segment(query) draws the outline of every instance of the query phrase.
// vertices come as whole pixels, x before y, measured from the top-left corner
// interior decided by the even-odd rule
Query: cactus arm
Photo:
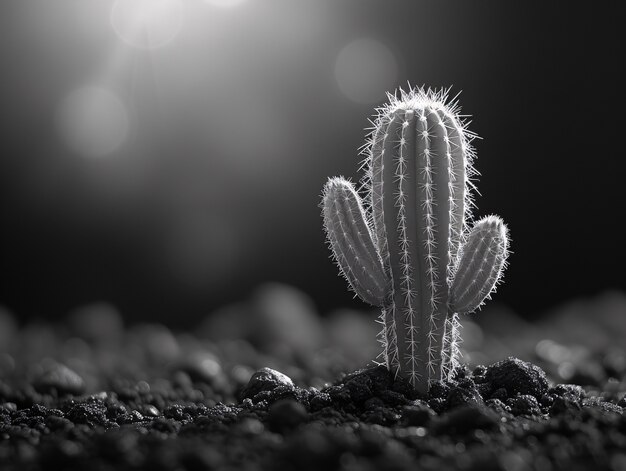
[[[469,313],[479,308],[495,289],[502,277],[508,255],[508,229],[500,218],[496,216],[488,216],[475,223],[462,250],[462,254],[451,290],[450,305],[451,311],[460,314]]]
[[[351,183],[340,177],[329,179],[324,189],[322,205],[323,209],[324,225],[330,247],[341,272],[357,295],[370,304],[378,306],[382,306],[387,290],[388,278],[383,269],[379,254],[374,244],[372,234],[366,220],[366,215],[359,196]]]

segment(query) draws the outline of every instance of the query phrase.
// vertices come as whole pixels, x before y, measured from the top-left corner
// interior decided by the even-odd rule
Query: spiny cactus
[[[482,305],[501,279],[508,254],[508,230],[499,216],[488,216],[478,221],[469,230],[472,178],[476,173],[472,165],[475,156],[471,143],[475,135],[468,130],[457,103],[448,101],[447,92],[416,88],[389,96],[389,103],[378,110],[373,129],[364,148],[366,173],[361,190],[367,194],[363,200],[351,182],[341,177],[330,178],[324,188],[322,206],[327,239],[340,269],[352,288],[364,301],[382,308],[380,341],[383,347],[382,357],[390,370],[408,379],[421,392],[426,392],[431,382],[447,378],[458,363],[460,341],[458,315],[472,312]]]

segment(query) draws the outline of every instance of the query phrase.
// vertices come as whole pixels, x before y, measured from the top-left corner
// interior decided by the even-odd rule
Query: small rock
[[[74,404],[67,412],[66,417],[76,424],[86,424],[90,426],[99,425],[103,426],[107,424],[108,420],[106,416],[107,409],[103,402],[98,400],[96,400]]]
[[[363,374],[364,375],[358,375],[352,378],[344,384],[344,388],[348,390],[351,398],[355,403],[361,404],[368,400],[368,399],[372,397],[372,389],[371,391],[372,381],[367,375]]]
[[[437,381],[432,383],[429,389],[428,394],[428,399],[445,399],[450,391],[450,386],[442,381]]]
[[[143,416],[140,412],[136,410],[133,410],[128,413],[123,415],[116,420],[120,424],[129,424],[139,422],[144,420]]]
[[[203,382],[209,384],[213,384],[218,377],[222,374],[222,369],[218,359],[211,352],[199,352],[182,361],[178,366],[178,369],[183,372],[187,373],[192,381]]]
[[[163,364],[175,361],[180,357],[181,349],[177,339],[169,328],[160,324],[139,324],[131,328],[128,334],[130,340],[140,346],[152,361]]]
[[[473,376],[476,377],[481,377],[485,375],[487,371],[487,370],[486,366],[482,365],[477,365],[474,369],[472,373]]]
[[[296,427],[307,420],[308,414],[304,406],[293,399],[288,398],[279,400],[272,404],[269,409],[268,420],[271,429],[275,431],[285,431]]]
[[[258,394],[265,391],[271,391],[280,387],[291,389],[295,388],[291,378],[290,378],[284,374],[270,368],[264,367],[253,374],[248,383],[241,392],[241,399],[249,398],[252,399]]]
[[[60,363],[53,362],[42,365],[42,369],[33,381],[34,387],[40,392],[49,392],[54,389],[60,394],[71,394],[75,395],[82,394],[85,389],[85,383],[82,377],[66,366]]]
[[[586,393],[584,389],[580,386],[575,384],[559,384],[552,388],[548,391],[558,396],[563,396],[568,395],[573,396],[576,400],[580,400],[586,397]]]
[[[187,414],[183,411],[183,406],[179,404],[174,404],[165,408],[163,412],[164,417],[170,419],[181,421],[185,419]]]
[[[329,394],[320,392],[313,396],[310,400],[310,407],[312,411],[317,411],[329,406],[332,404],[332,400]]]
[[[509,398],[507,401],[507,404],[510,408],[511,412],[515,415],[521,415],[530,416],[541,415],[541,410],[539,404],[537,400],[534,396],[528,395],[519,395],[513,398]]]
[[[141,412],[143,416],[150,417],[156,417],[160,415],[160,414],[159,410],[153,405],[149,404],[145,405],[141,408]]]
[[[518,394],[528,394],[539,398],[548,391],[548,381],[544,371],[534,364],[511,357],[507,359],[490,366],[485,376],[486,381],[491,383],[491,390],[496,391],[501,388],[505,388],[510,398]]]
[[[351,399],[349,391],[341,386],[332,386],[324,390],[329,396],[334,403],[342,405],[346,405],[351,404]]]
[[[548,394],[544,394],[540,399],[540,405],[545,408],[550,408],[554,401],[554,396]]]
[[[11,402],[7,402],[0,404],[0,409],[5,410],[11,412],[13,412],[17,410],[17,407],[15,403]]]
[[[455,386],[450,389],[447,396],[447,407],[450,409],[469,404],[477,405],[482,404],[483,400],[474,383],[470,380],[464,379]]]

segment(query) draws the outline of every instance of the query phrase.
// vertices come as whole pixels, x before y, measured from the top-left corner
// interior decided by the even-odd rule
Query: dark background
[[[358,180],[358,155],[373,108],[383,103],[385,90],[408,84],[452,88],[482,139],[476,142],[480,178],[477,216],[499,213],[510,226],[513,252],[505,279],[494,298],[531,319],[568,298],[626,288],[623,222],[625,157],[622,148],[623,51],[620,14],[603,6],[573,9],[570,2],[477,2],[248,0],[226,9],[202,0],[184,0],[184,21],[179,34],[170,43],[153,50],[136,49],[120,40],[110,26],[111,0],[11,0],[0,3],[0,286],[0,300],[22,319],[58,317],[79,304],[104,299],[119,306],[127,319],[160,320],[172,325],[190,325],[223,303],[246,297],[263,280],[290,282],[311,295],[322,312],[337,306],[359,307],[328,257],[317,204],[326,177],[340,174]],[[127,138],[110,156],[82,156],[59,135],[59,106],[71,91],[93,85],[112,91],[125,104],[130,124]],[[340,62],[342,48],[361,37],[374,42],[388,54],[364,59],[364,66]],[[378,93],[358,103],[339,84],[344,76]]]

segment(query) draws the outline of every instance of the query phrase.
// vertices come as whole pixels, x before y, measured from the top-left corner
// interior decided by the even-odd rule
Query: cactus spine
[[[471,145],[474,135],[467,130],[456,103],[447,103],[446,93],[418,88],[400,92],[400,97],[389,95],[390,102],[379,110],[366,148],[364,188],[366,196],[363,201],[353,185],[343,178],[330,178],[324,189],[322,207],[328,241],[340,269],[352,288],[364,301],[382,308],[379,321],[383,327],[379,340],[383,347],[382,355],[388,368],[395,373],[408,378],[419,391],[426,392],[430,383],[447,378],[458,362],[459,326],[458,315],[474,311],[488,298],[501,278],[508,254],[508,230],[499,217],[489,216],[478,221],[468,230],[470,215],[474,152]]]

